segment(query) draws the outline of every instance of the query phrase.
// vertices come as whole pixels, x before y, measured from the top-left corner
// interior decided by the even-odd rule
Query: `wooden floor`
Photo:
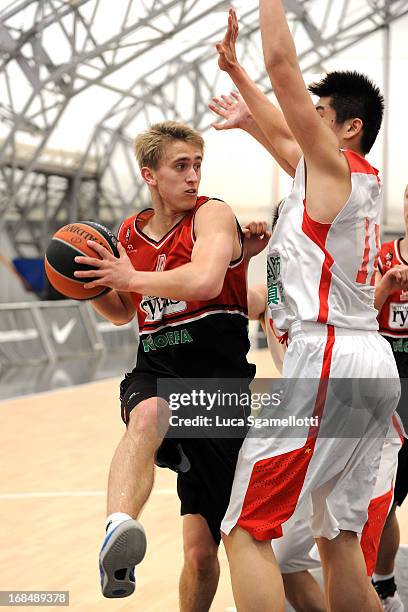
[[[70,609],[87,611],[102,610],[137,610],[143,612],[167,612],[178,610],[177,584],[182,562],[181,529],[178,500],[175,491],[175,476],[168,470],[158,470],[154,493],[142,517],[148,536],[148,553],[137,574],[137,594],[123,600],[106,600],[100,594],[97,555],[104,536],[105,494],[108,469],[115,448],[123,432],[117,404],[118,379],[106,381],[0,402],[0,414],[2,426],[2,458],[0,492],[0,590],[70,590]],[[225,552],[220,549],[221,575],[220,584],[212,609],[216,612],[223,612],[233,605]],[[258,365],[258,376],[271,376],[271,366],[266,351],[253,352],[252,358]],[[408,543],[408,510],[400,514],[403,543]]]

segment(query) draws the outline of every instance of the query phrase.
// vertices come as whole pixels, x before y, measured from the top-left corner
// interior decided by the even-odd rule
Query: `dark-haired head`
[[[374,84],[363,74],[353,71],[335,71],[329,73],[319,82],[309,85],[309,92],[321,98],[328,98],[330,107],[335,111],[335,122],[338,127],[347,121],[360,120],[361,124],[356,121],[353,129],[356,134],[361,133],[359,144],[359,148],[364,155],[370,151],[377,137],[381,126],[384,110],[384,99],[378,87]],[[352,131],[349,136],[353,136]]]

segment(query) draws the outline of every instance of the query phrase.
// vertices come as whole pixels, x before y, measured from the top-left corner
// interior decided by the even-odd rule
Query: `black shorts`
[[[405,439],[402,447],[398,455],[398,466],[394,490],[394,502],[399,506],[401,506],[407,496],[408,492],[408,440]]]
[[[404,337],[398,338],[393,337],[384,335],[383,337],[387,340],[392,348],[400,378],[408,378],[408,339]]]
[[[190,463],[190,470],[178,474],[177,481],[177,490],[181,505],[181,515],[192,514],[200,514],[205,518],[216,544],[220,544],[220,525],[228,506],[238,456],[247,428],[237,438],[237,430],[234,431],[234,437],[226,438],[204,436],[189,438],[166,437],[158,450],[156,461],[161,467],[173,468],[180,458],[180,447]],[[157,386],[157,377],[151,374],[132,371],[121,383],[120,389],[121,409],[122,420],[127,423],[131,411],[142,401],[158,395]],[[249,408],[245,408],[245,416],[249,415]]]
[[[389,342],[393,352],[401,382],[401,397],[398,406],[396,410],[400,417],[403,425],[406,432],[408,432],[408,351],[408,339],[403,337],[399,338],[395,338],[388,336],[383,337]]]

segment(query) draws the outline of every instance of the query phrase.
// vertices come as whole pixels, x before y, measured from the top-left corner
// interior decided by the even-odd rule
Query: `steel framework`
[[[98,219],[113,227],[126,213],[146,202],[146,192],[137,175],[131,149],[132,135],[153,121],[172,118],[181,119],[203,131],[209,127],[208,100],[216,93],[220,75],[215,59],[213,43],[221,38],[225,27],[225,11],[229,3],[222,0],[116,0],[114,11],[110,0],[15,0],[0,10],[0,218],[0,225],[11,235],[18,256],[35,256],[42,253],[48,234],[63,223],[85,217]],[[408,0],[284,0],[303,71],[322,71],[327,60],[408,14]],[[108,92],[112,101],[98,118],[96,111],[93,134],[80,155],[48,148],[47,144],[58,124],[63,121],[71,102],[88,89],[98,101],[98,92]],[[259,37],[257,0],[232,0],[240,15],[239,56],[250,73],[264,91],[269,92],[270,86],[263,64]]]

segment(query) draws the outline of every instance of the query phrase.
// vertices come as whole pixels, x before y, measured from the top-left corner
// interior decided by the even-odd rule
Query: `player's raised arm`
[[[340,178],[348,176],[348,169],[346,161],[340,152],[338,140],[333,132],[316,110],[306,86],[298,62],[294,42],[290,32],[281,0],[260,0],[260,23],[265,64],[274,91],[289,127],[305,156],[308,167],[317,166],[325,171],[336,175]],[[361,129],[361,125],[355,125],[352,129]],[[326,120],[334,122],[333,117]]]
[[[223,40],[215,46],[219,54],[218,62],[220,69],[228,73],[243,97],[263,137],[253,127],[252,135],[268,149],[278,162],[285,161],[283,169],[293,175],[293,171],[296,167],[301,156],[301,151],[292,134],[281,111],[270,101],[250,78],[238,61],[235,46],[238,34],[238,24],[235,12],[232,8],[229,13],[227,32]]]

